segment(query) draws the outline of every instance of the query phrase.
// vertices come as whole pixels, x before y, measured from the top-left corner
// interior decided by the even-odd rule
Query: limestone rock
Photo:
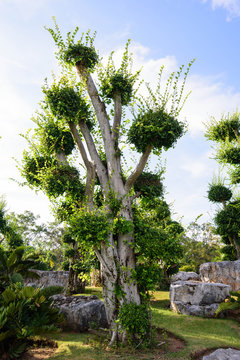
[[[171,278],[171,283],[173,283],[179,281],[187,281],[191,280],[196,281],[200,281],[200,277],[197,273],[193,272],[189,272],[179,271],[178,273],[173,275]]]
[[[76,331],[82,332],[88,330],[89,327],[100,327],[104,328],[108,327],[106,313],[104,304],[98,297],[93,295],[89,296],[70,296],[56,295],[53,296],[54,302],[53,306],[59,308],[61,313],[65,316],[65,321],[63,327]]]
[[[214,304],[202,306],[198,305],[192,305],[186,304],[180,301],[175,301],[171,303],[171,307],[173,311],[186,315],[197,316],[210,318],[215,316],[215,312],[219,305],[220,304]]]
[[[240,290],[240,260],[236,260],[238,261],[231,261],[213,262],[205,263],[200,266],[200,275],[201,279],[203,282],[220,283],[227,284],[231,286],[234,291],[236,291]]]
[[[180,282],[172,283],[170,287],[170,296],[171,308],[173,311],[188,315],[200,316],[207,317],[213,317],[217,308],[218,308],[219,303],[223,302],[229,294],[231,287],[228,285],[216,283],[205,283],[190,281],[184,281]]]
[[[39,275],[39,278],[37,279],[28,278],[24,279],[24,285],[27,286],[33,286],[42,287],[53,286],[58,285],[63,287],[65,292],[67,289],[68,284],[69,272],[67,271],[47,271],[35,270],[31,270]]]
[[[219,349],[215,351],[211,354],[206,356],[204,356],[202,360],[240,360],[240,351],[238,350],[233,349],[229,348],[230,349]]]
[[[175,283],[171,284],[170,289],[170,301],[180,301],[186,304],[195,305],[210,305],[214,303],[222,303],[229,294],[231,287],[228,285],[216,283],[205,283],[190,281],[181,281],[183,282]]]

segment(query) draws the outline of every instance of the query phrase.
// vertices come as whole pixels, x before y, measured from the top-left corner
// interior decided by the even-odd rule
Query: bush
[[[61,322],[62,318],[59,314],[59,310],[50,306],[54,303],[50,296],[63,291],[63,288],[59,287],[50,287],[43,289],[35,288],[30,286],[24,287],[22,282],[18,282],[16,283],[12,283],[0,294],[0,356],[6,360],[18,358],[25,350],[28,345],[29,337],[56,330],[55,326]]]
[[[130,344],[141,344],[144,340],[149,338],[150,324],[150,313],[145,304],[139,305],[133,302],[128,304],[124,303],[120,309],[118,319],[116,322],[119,324],[122,332],[126,332],[127,337]]]

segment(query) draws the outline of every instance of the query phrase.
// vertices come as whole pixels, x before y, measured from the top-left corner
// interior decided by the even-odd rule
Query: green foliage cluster
[[[6,211],[6,204],[3,199],[0,198],[0,247],[2,246],[6,249],[13,249],[23,245],[23,239],[21,235],[9,221],[8,222]]]
[[[79,174],[76,168],[66,165],[59,164],[55,167],[45,169],[44,179],[43,177],[41,186],[45,191],[49,197],[57,198],[61,195],[65,194],[69,195],[73,198],[77,196],[80,200],[84,195],[84,186],[79,178]]]
[[[228,188],[222,184],[210,184],[208,192],[208,199],[213,202],[226,202],[230,200],[232,196],[232,191]]]
[[[72,84],[63,76],[57,83],[56,79],[51,86],[50,88],[46,82],[45,86],[43,88],[43,92],[45,95],[45,102],[49,107],[54,117],[55,117],[59,120],[65,120],[68,122],[74,122],[85,121],[90,129],[92,129],[94,125],[92,118],[93,118],[92,113],[90,109],[90,105],[88,104],[81,88],[78,84]]]
[[[114,52],[112,52],[108,60],[107,68],[100,67],[98,74],[99,74],[100,86],[100,91],[103,98],[107,103],[114,99],[117,94],[121,97],[121,105],[128,105],[130,102],[134,94],[133,87],[139,75],[139,71],[134,74],[131,73],[132,63],[132,58],[130,53],[129,55],[129,48],[130,42],[128,39],[122,59],[121,67],[117,70],[115,67],[113,59]]]
[[[59,315],[59,310],[51,306],[53,302],[51,296],[63,291],[63,289],[59,287],[51,287],[44,289],[35,288],[28,286],[26,287],[20,282],[10,284],[0,295],[0,354],[3,358],[10,359],[14,359],[18,358],[27,346],[29,337],[41,334],[45,334],[49,332],[56,331],[55,325],[59,324],[63,320]]]
[[[240,225],[240,202],[238,201],[234,201],[228,204],[227,204],[226,208],[221,210],[216,214],[215,218],[215,222],[217,226],[217,231],[220,235],[224,235],[226,234],[229,236],[238,236]]]
[[[240,148],[238,143],[231,143],[225,142],[219,149],[216,156],[217,160],[221,163],[227,163],[232,165],[236,165],[240,164]]]
[[[216,142],[220,142],[223,141],[224,143],[227,138],[231,143],[231,141],[236,140],[237,137],[240,133],[240,128],[239,115],[238,113],[234,113],[234,114],[230,116],[229,113],[226,117],[222,117],[218,123],[214,118],[208,125],[207,123],[207,130],[205,134],[205,137],[209,140],[211,140]]]
[[[134,189],[136,193],[140,192],[142,197],[148,198],[152,198],[161,197],[163,194],[163,185],[161,179],[161,175],[150,172],[142,172],[134,184]]]
[[[231,184],[238,184],[240,181],[239,165],[240,167],[240,140],[239,136],[240,124],[240,114],[237,112],[231,115],[224,116],[217,122],[214,118],[207,126],[207,130],[205,135],[208,139],[216,142],[217,144],[215,157],[219,164],[227,166],[228,174]],[[222,201],[224,208],[218,211],[214,219],[217,233],[221,235],[222,241],[225,245],[222,250],[224,255],[224,260],[232,260],[237,257],[240,258],[240,223],[238,218],[239,216],[239,200],[235,201],[231,195],[231,190],[219,185],[224,185],[222,184],[214,184],[210,186],[209,199],[212,201]],[[218,195],[216,192],[216,185],[218,185]]]
[[[107,215],[99,213],[89,212],[78,210],[80,211],[76,213],[71,217],[70,222],[71,227],[74,238],[80,243],[85,245],[86,249],[90,249],[94,247],[99,247],[102,242],[107,242],[109,234],[112,228],[112,226],[109,218]]]
[[[136,279],[142,296],[144,298],[148,297],[149,291],[156,289],[156,287],[169,286],[169,281],[168,277],[172,271],[174,272],[178,270],[178,265],[183,254],[181,242],[182,234],[184,231],[183,227],[177,222],[172,220],[169,207],[163,199],[157,198],[151,199],[148,204],[143,197],[141,200],[142,205],[134,209],[134,227],[135,249],[136,257],[137,261],[136,266],[136,271],[133,275]]]
[[[155,111],[151,109],[147,111],[139,114],[135,118],[128,132],[128,139],[129,143],[134,144],[138,152],[144,152],[148,146],[152,146],[155,149],[161,151],[163,147],[166,150],[172,147],[176,142],[184,133],[185,125],[169,114],[162,109]]]
[[[78,199],[82,199],[84,195],[84,186],[80,180],[78,170],[74,167],[67,165],[57,163],[56,160],[49,157],[46,158],[41,156],[31,156],[26,153],[23,159],[22,175],[25,177],[29,184],[38,189],[44,190],[49,197],[56,198],[64,194],[64,193],[69,196],[73,198],[77,197]]]
[[[113,233],[116,234],[125,234],[132,233],[134,229],[134,225],[132,221],[128,220],[121,216],[114,218],[113,227]]]
[[[22,162],[23,166],[22,165],[21,173],[22,175],[31,186],[37,187],[41,185],[41,171],[46,168],[50,167],[55,164],[57,162],[50,157],[46,157],[36,154],[35,153],[32,157],[29,153],[25,152],[23,158]]]
[[[149,311],[145,304],[138,305],[133,302],[128,303],[124,303],[121,307],[119,313],[118,318],[116,322],[119,325],[122,332],[126,332],[128,339],[129,343],[136,346],[141,345],[144,341],[148,341],[148,336],[150,325],[150,318]]]
[[[227,298],[224,302],[220,304],[215,312],[216,317],[217,316],[224,311],[235,310],[240,310],[240,291],[230,291],[230,294],[231,296]]]
[[[28,277],[39,277],[36,273],[31,270],[36,263],[36,259],[25,254],[25,247],[19,247],[12,251],[0,250],[0,343],[0,357],[6,359],[15,359],[20,356],[27,346],[29,337],[42,333],[46,333],[55,330],[55,325],[59,324],[62,320],[57,309],[51,306],[53,302],[51,296],[63,291],[63,287],[50,287],[43,289],[35,288],[30,286],[24,287],[23,282],[23,276]]]
[[[77,26],[74,31],[67,34],[67,37],[65,43],[58,26],[56,22],[55,18],[53,18],[55,23],[55,31],[49,27],[45,29],[50,33],[59,49],[57,56],[60,61],[74,66],[74,65],[79,64],[89,70],[93,70],[93,69],[98,62],[98,56],[93,46],[93,42],[96,34],[94,33],[92,37],[89,30],[85,36],[85,44],[83,44],[83,40],[84,32],[80,39],[75,44],[75,37],[79,29]]]
[[[73,140],[71,132],[60,128],[56,123],[52,122],[48,122],[41,130],[42,134],[42,144],[48,149],[50,153],[54,152],[59,153],[64,152],[65,155],[70,155],[72,152],[75,146],[74,140]]]
[[[240,166],[238,165],[237,165],[233,168],[235,169],[231,169],[230,168],[229,173],[231,179],[231,182],[233,185],[238,184],[240,183]]]

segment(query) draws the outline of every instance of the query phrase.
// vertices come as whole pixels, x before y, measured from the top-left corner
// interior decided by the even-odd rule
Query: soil
[[[23,360],[43,360],[47,359],[51,356],[53,355],[57,348],[57,343],[53,341],[49,340],[35,340],[37,341],[32,341],[30,344],[30,348],[22,355],[20,359]]]

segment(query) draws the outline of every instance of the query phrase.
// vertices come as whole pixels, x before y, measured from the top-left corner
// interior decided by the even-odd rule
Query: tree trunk
[[[126,303],[134,302],[139,305],[141,301],[137,284],[132,278],[132,270],[135,270],[135,256],[133,246],[132,247],[134,240],[131,234],[119,234],[117,246],[112,245],[103,244],[101,248],[101,255],[97,254],[100,257],[102,278],[103,294],[109,326],[112,331],[112,343],[118,339],[123,340],[124,334],[120,333],[116,325],[116,321],[120,309],[123,304]],[[130,201],[124,207],[120,214],[124,219],[132,221],[132,211]],[[109,239],[113,239],[112,234]],[[106,267],[104,264],[106,261]]]

